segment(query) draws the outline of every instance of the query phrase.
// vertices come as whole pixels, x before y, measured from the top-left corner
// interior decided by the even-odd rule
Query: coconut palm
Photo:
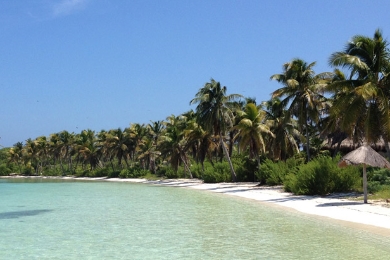
[[[72,155],[74,155],[74,147],[75,137],[73,133],[69,133],[68,131],[64,130],[65,131],[61,131],[58,135],[59,141],[60,141],[58,145],[61,152],[61,157],[65,160],[66,160],[68,167],[68,171],[72,171]]]
[[[283,106],[289,105],[288,109],[291,115],[295,116],[298,121],[299,131],[305,132],[306,140],[306,144],[307,160],[310,160],[310,134],[309,130],[310,124],[319,122],[321,109],[324,99],[322,94],[326,84],[330,79],[330,73],[324,73],[316,75],[313,69],[316,63],[314,62],[309,64],[300,59],[293,59],[292,61],[283,65],[283,73],[272,75],[271,79],[281,83],[285,86],[272,92],[272,98],[285,98],[281,101]]]
[[[159,148],[161,151],[162,156],[169,158],[170,163],[173,169],[177,172],[179,166],[182,161],[186,170],[189,174],[191,179],[193,177],[191,171],[189,167],[189,161],[186,152],[189,147],[189,145],[185,136],[184,131],[186,127],[186,120],[187,120],[185,116],[178,116],[170,115],[165,123],[165,132],[161,139],[159,143]]]
[[[126,164],[127,168],[128,166],[127,155],[129,150],[128,147],[130,146],[131,142],[130,138],[129,133],[126,129],[124,131],[120,128],[112,130],[111,130],[107,132],[105,138],[104,143],[108,154],[116,157],[118,162],[118,166],[122,168],[122,160],[124,160]]]
[[[213,166],[212,156],[212,152],[219,146],[214,140],[213,135],[209,132],[204,130],[195,120],[191,120],[187,125],[186,130],[185,128],[184,133],[187,139],[188,145],[192,147],[194,158],[196,162],[201,164],[202,172],[204,172],[204,162],[207,157]]]
[[[220,83],[211,78],[211,82],[208,82],[199,90],[194,99],[190,100],[190,104],[197,104],[196,110],[197,116],[197,122],[207,131],[215,135],[219,139],[220,145],[225,155],[231,170],[232,180],[236,182],[236,176],[225,142],[223,140],[228,129],[233,126],[233,113],[230,107],[231,102],[243,97],[237,94],[226,95],[227,90],[226,86],[221,87]]]
[[[275,138],[270,139],[267,143],[271,158],[274,160],[285,160],[290,157],[299,152],[298,141],[305,139],[298,130],[297,121],[291,117],[289,112],[285,108],[279,98],[274,98],[270,100],[262,103],[263,108],[266,113],[265,118],[270,129],[275,136]]]
[[[138,155],[137,160],[141,161],[141,165],[147,166],[143,168],[148,168],[149,170],[155,174],[156,174],[156,160],[161,154],[161,152],[157,150],[157,147],[153,139],[148,137],[149,136],[145,136],[142,141],[138,147]]]
[[[267,135],[274,137],[274,134],[270,130],[270,129],[265,123],[265,117],[266,113],[262,110],[257,107],[254,103],[248,103],[242,113],[242,118],[239,123],[235,127],[239,132],[235,135],[234,140],[240,137],[239,145],[242,150],[249,147],[249,158],[257,160],[260,166],[260,160],[259,155],[266,152],[266,146],[264,136]]]
[[[102,151],[101,147],[98,146],[97,139],[95,133],[95,131],[88,129],[87,130],[83,130],[78,136],[77,134],[76,142],[77,146],[78,158],[82,157],[83,166],[88,163],[89,163],[90,167],[90,170],[92,170],[98,166],[100,162],[101,154],[102,156]]]
[[[327,88],[333,92],[337,92],[337,98],[334,102],[331,112],[331,116],[339,118],[341,129],[351,136],[358,138],[364,139],[368,142],[376,142],[380,137],[384,138],[388,153],[390,153],[389,140],[390,142],[390,111],[389,107],[390,93],[390,84],[389,80],[390,64],[390,54],[387,41],[383,39],[382,34],[380,30],[376,30],[373,38],[359,35],[354,36],[342,52],[336,52],[331,55],[329,62],[330,66],[345,68],[350,72],[349,77],[335,81]]]
[[[16,163],[18,167],[19,171],[19,173],[22,173],[21,165],[22,161],[22,154],[23,144],[22,142],[18,142],[8,151],[7,158],[9,162]]]
[[[130,158],[134,161],[137,156],[138,156],[136,153],[138,149],[138,146],[142,143],[142,139],[147,135],[148,135],[148,129],[144,124],[134,123],[129,126],[131,127],[127,129],[127,130],[129,137],[129,142],[128,149]]]

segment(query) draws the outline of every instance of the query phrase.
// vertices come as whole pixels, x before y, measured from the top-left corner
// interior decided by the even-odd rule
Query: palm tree
[[[129,141],[128,150],[130,158],[134,161],[136,159],[138,155],[136,153],[140,144],[142,143],[142,139],[148,134],[148,128],[143,124],[135,123],[130,125],[131,126],[127,130],[129,137]]]
[[[149,160],[149,169],[156,174],[157,167],[156,162],[157,158],[161,155],[161,152],[157,150],[158,141],[159,141],[164,130],[164,126],[163,121],[151,121],[151,122],[148,126],[148,130],[149,130],[148,134],[149,136],[148,141],[147,139],[143,148],[145,150],[144,154],[146,154]]]
[[[53,158],[53,164],[54,168],[56,167],[57,163],[57,161],[59,161],[62,174],[66,173],[65,172],[63,165],[62,159],[61,148],[62,148],[60,139],[59,134],[60,133],[53,133],[55,134],[51,134],[49,138],[49,150]]]
[[[212,152],[219,146],[215,142],[213,137],[211,133],[203,129],[195,120],[191,120],[187,125],[186,130],[185,128],[184,133],[187,139],[188,145],[192,147],[193,151],[194,157],[197,163],[200,163],[202,168],[202,172],[204,172],[204,162],[207,157],[213,166],[212,156]]]
[[[272,132],[276,137],[271,139],[268,143],[268,149],[271,153],[272,160],[285,160],[290,157],[299,152],[299,147],[297,141],[303,140],[303,136],[301,134],[298,129],[297,121],[291,117],[290,113],[286,110],[279,98],[274,98],[270,100],[262,103],[262,105],[266,113],[265,118]]]
[[[128,148],[131,142],[130,139],[129,132],[125,129],[124,131],[120,128],[112,130],[111,130],[106,133],[105,141],[105,145],[108,149],[108,153],[117,158],[119,168],[120,167],[122,167],[122,158],[125,162],[127,167],[128,167],[127,156],[129,150]]]
[[[255,158],[258,162],[258,165],[260,165],[260,153],[265,153],[266,149],[266,145],[263,136],[268,135],[274,138],[274,134],[270,130],[270,129],[265,123],[265,111],[259,110],[257,106],[253,103],[248,103],[245,108],[243,112],[241,121],[234,128],[238,129],[239,131],[234,138],[234,140],[240,137],[239,147],[243,150],[248,147],[249,149],[249,158],[251,159]]]
[[[68,171],[71,171],[72,167],[72,156],[74,151],[74,147],[75,137],[73,133],[69,133],[68,131],[64,130],[65,131],[61,131],[58,135],[59,141],[58,145],[61,153],[60,152],[61,158],[62,158],[66,160],[68,167]]]
[[[194,99],[190,100],[190,104],[197,104],[196,110],[197,116],[197,122],[207,131],[213,134],[218,138],[219,138],[220,144],[228,162],[231,170],[232,180],[236,182],[236,175],[230,157],[223,139],[228,129],[233,126],[233,113],[229,106],[231,102],[242,97],[241,95],[236,94],[226,95],[227,90],[226,86],[222,87],[221,84],[213,79],[211,79],[211,82],[208,82],[199,90]]]
[[[9,162],[12,162],[17,164],[19,171],[19,173],[22,173],[21,165],[22,159],[22,155],[23,143],[21,142],[17,142],[8,152],[7,157]]]
[[[359,35],[354,36],[342,52],[336,52],[331,55],[329,62],[330,66],[346,68],[350,71],[349,78],[342,78],[330,84],[328,89],[334,93],[338,92],[331,111],[331,116],[340,118],[340,128],[350,136],[357,136],[364,139],[368,142],[376,142],[381,136],[385,140],[386,150],[390,156],[390,149],[389,145],[390,137],[390,83],[389,79],[390,65],[390,54],[387,41],[383,39],[382,34],[380,30],[376,30],[373,38]]]
[[[157,150],[157,145],[155,144],[153,139],[148,137],[149,136],[145,136],[142,141],[138,147],[138,155],[137,159],[141,161],[146,163],[146,167],[152,172],[156,175],[156,160],[160,154],[162,153]]]
[[[84,130],[77,136],[76,140],[78,153],[78,157],[82,157],[83,159],[83,167],[88,162],[90,166],[90,170],[92,170],[97,166],[99,165],[102,152],[101,147],[99,147],[97,141],[95,133],[95,131],[88,129],[89,130]]]
[[[166,126],[164,135],[161,136],[161,140],[159,143],[159,148],[163,156],[168,157],[171,165],[173,169],[177,172],[179,166],[182,161],[186,170],[189,174],[191,179],[193,177],[189,165],[189,160],[188,160],[186,152],[190,146],[189,145],[185,136],[184,131],[186,127],[186,120],[187,120],[185,116],[178,116],[170,115],[165,123]]]
[[[283,106],[287,106],[289,103],[289,112],[298,119],[298,123],[300,131],[305,131],[306,139],[306,144],[307,160],[310,161],[310,149],[309,124],[313,123],[317,123],[320,117],[321,105],[325,98],[319,93],[322,93],[331,74],[325,73],[315,75],[313,68],[316,63],[314,62],[309,64],[300,59],[295,59],[283,65],[283,73],[272,75],[271,79],[281,83],[285,86],[277,90],[272,93],[272,98],[278,98],[283,97],[285,98],[281,101]]]

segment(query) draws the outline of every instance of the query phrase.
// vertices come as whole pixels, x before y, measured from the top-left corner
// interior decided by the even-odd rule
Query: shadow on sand
[[[347,201],[345,202],[334,202],[324,203],[316,205],[316,207],[327,207],[338,206],[342,206],[359,205],[364,205],[364,203],[362,202],[353,202]]]

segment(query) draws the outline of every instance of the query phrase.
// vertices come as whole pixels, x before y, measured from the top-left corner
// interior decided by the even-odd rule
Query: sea
[[[19,259],[179,259],[352,259],[390,259],[390,233],[372,232],[368,229],[301,213],[293,210],[243,198],[188,188],[123,182],[85,181],[31,178],[0,179],[0,259],[14,260]]]

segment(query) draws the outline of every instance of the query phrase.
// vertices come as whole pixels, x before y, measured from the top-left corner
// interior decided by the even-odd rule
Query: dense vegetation
[[[273,75],[271,79],[281,83],[281,87],[272,93],[272,98],[259,104],[252,98],[227,93],[227,88],[213,79],[202,86],[189,103],[197,107],[180,115],[170,115],[164,120],[146,124],[132,123],[128,128],[105,130],[98,132],[87,129],[77,133],[71,133],[66,130],[17,143],[12,147],[0,150],[0,176],[15,173],[30,175],[51,175],[60,176],[69,175],[95,177],[100,176],[134,178],[143,176],[200,178],[207,182],[242,181],[259,181],[263,184],[276,185],[283,184],[286,190],[299,194],[321,194],[359,189],[361,181],[360,170],[356,167],[341,169],[337,167],[337,156],[341,142],[347,137],[356,144],[368,143],[375,144],[382,139],[389,157],[390,125],[390,54],[387,43],[378,29],[372,38],[358,35],[353,37],[343,51],[333,53],[329,59],[329,65],[335,68],[333,72],[314,73],[315,62],[308,63],[300,59],[295,59],[283,65],[282,73]],[[389,171],[373,169],[369,174],[371,191],[378,191],[390,185]],[[332,144],[326,146],[327,140]]]

